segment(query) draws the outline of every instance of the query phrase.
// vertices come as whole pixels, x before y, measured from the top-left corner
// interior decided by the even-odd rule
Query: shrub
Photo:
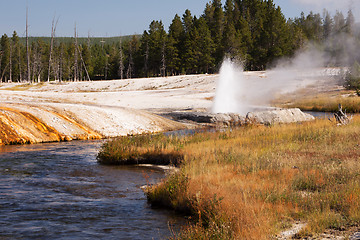
[[[344,87],[349,90],[356,90],[356,91],[359,97],[360,95],[360,64],[357,62],[355,62],[351,68],[345,73],[345,82]]]

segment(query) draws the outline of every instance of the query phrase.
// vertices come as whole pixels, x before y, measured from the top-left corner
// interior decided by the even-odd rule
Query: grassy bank
[[[292,96],[284,96],[280,98],[273,101],[273,105],[278,107],[291,108],[299,108],[304,111],[334,112],[338,111],[338,104],[341,103],[344,109],[346,109],[348,113],[360,113],[360,97],[358,97],[354,91],[341,90],[343,91],[328,92],[319,94],[310,94],[307,96],[301,95],[302,91]]]
[[[287,228],[296,220],[307,222],[307,226],[299,235],[307,236],[322,232],[327,228],[338,229],[360,224],[360,153],[359,149],[360,139],[360,117],[355,117],[350,125],[339,127],[327,120],[319,120],[312,122],[299,124],[277,125],[269,127],[253,126],[226,132],[202,133],[182,138],[170,137],[144,137],[151,140],[142,140],[145,144],[136,143],[129,151],[124,147],[126,154],[136,153],[137,156],[157,151],[181,156],[181,170],[150,189],[148,199],[154,204],[171,207],[191,214],[194,224],[185,228],[176,238],[181,239],[267,239],[282,230]],[[121,146],[128,146],[122,142]]]

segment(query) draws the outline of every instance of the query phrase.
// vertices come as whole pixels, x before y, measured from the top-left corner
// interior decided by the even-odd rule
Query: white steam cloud
[[[347,62],[348,56],[342,53],[341,56],[347,56],[344,60],[339,56],[332,57],[317,47],[310,45],[307,48],[300,51],[291,59],[283,59],[277,62],[276,67],[263,72],[243,72],[243,67],[239,64],[237,64],[228,59],[225,60],[221,68],[218,84],[212,110],[213,113],[238,113],[245,116],[248,112],[262,110],[269,107],[271,101],[280,94],[289,93],[310,86],[315,89],[317,88],[321,89],[331,86],[338,82],[338,76],[342,68],[326,67],[334,61]],[[349,47],[348,52],[352,51]]]
[[[360,1],[358,0],[291,0],[292,2],[296,4],[300,7],[302,8],[306,8],[310,11],[311,10],[314,12],[320,12],[324,9],[328,9],[327,10],[334,13],[337,10],[341,11],[346,12],[350,9],[352,10],[356,19],[359,20],[360,8]]]
[[[338,84],[341,67],[350,67],[355,61],[360,62],[360,32],[359,27],[355,27],[352,34],[344,32],[339,33],[335,31],[323,45],[315,44],[309,44],[303,49],[297,52],[292,59],[281,59],[271,68],[265,72],[243,72],[243,67],[239,64],[235,63],[228,59],[225,60],[221,68],[216,94],[213,105],[212,112],[217,113],[238,113],[244,115],[251,111],[256,111],[265,107],[269,107],[271,100],[279,94],[286,93],[290,93],[302,88],[310,86],[313,88],[323,89],[335,84]],[[322,0],[322,2],[334,2],[336,1]],[[309,0],[298,0],[306,2]]]
[[[219,79],[215,97],[212,110],[213,113],[238,113],[245,116],[248,112],[262,110],[269,108],[271,100],[279,94],[292,92],[310,85],[313,85],[319,82],[319,80],[324,80],[324,76],[335,75],[339,72],[337,69],[324,69],[322,66],[326,61],[323,53],[313,50],[301,52],[291,61],[282,62],[274,69],[263,72],[243,72],[241,65],[235,63],[228,59],[224,61],[220,71]]]

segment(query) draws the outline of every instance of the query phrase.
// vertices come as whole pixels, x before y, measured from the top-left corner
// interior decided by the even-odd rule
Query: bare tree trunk
[[[63,76],[63,56],[64,50],[62,44],[61,47],[60,52],[59,67],[59,81],[62,82]]]
[[[28,33],[28,6],[26,9],[26,46],[27,62],[27,81],[30,82],[31,82],[30,73],[30,59],[29,50]]]
[[[107,80],[108,66],[108,57],[105,51],[105,70],[104,68],[105,72],[104,74],[105,76],[105,80]]]
[[[18,49],[18,53],[19,65],[19,81],[22,82],[23,78],[22,80],[22,75],[21,60],[21,50],[19,45]]]
[[[349,124],[352,118],[352,117],[349,118],[346,113],[346,109],[345,111],[343,111],[342,106],[340,103],[338,106],[338,112],[333,114],[338,125],[345,125]]]
[[[12,46],[13,48],[12,44],[12,41],[10,41],[10,49],[9,47],[10,51],[9,64],[9,81],[12,82]]]
[[[44,68],[42,64],[42,50],[40,45],[39,44],[35,44],[34,47],[32,54],[33,59],[32,60],[32,75],[31,79],[33,82],[36,81],[39,83],[41,82],[41,74]]]
[[[146,77],[149,77],[148,71],[148,67],[149,51],[149,46],[148,41],[146,41],[146,45],[145,60],[145,69]]]
[[[6,72],[6,70],[9,65],[9,64],[8,62],[4,69],[1,75],[0,82],[3,82],[3,78]],[[5,78],[5,80],[6,80],[6,79]]]
[[[0,52],[0,76],[1,74],[2,59],[3,52],[1,49]],[[0,84],[2,81],[2,77],[0,80]]]
[[[90,49],[91,44],[89,43],[91,43],[90,36],[90,31],[88,31],[88,35],[87,44],[89,51]]]
[[[76,25],[75,23],[75,28],[74,32],[75,42],[74,64],[74,81],[77,81],[78,79],[78,53],[77,34]]]
[[[89,82],[90,80],[91,82],[91,80],[88,73],[85,63],[83,59],[82,54],[79,48],[80,47],[77,47],[81,60],[82,63],[86,74],[86,76]]]
[[[51,39],[50,44],[49,61],[48,66],[48,73],[47,82],[51,81],[50,80],[51,69],[52,55],[53,47],[54,43],[54,39],[57,25],[58,23],[58,18],[55,24],[55,15],[52,21]]]
[[[133,64],[132,49],[132,45],[130,41],[129,46],[129,62],[127,72],[127,78],[130,79],[132,78],[132,76],[133,68],[132,70]]]
[[[163,77],[165,77],[166,73],[166,66],[165,51],[165,40],[162,47],[162,58],[161,63],[162,65],[160,70],[162,78]]]
[[[119,58],[119,69],[118,73],[120,77],[120,79],[123,79],[124,67],[123,57],[122,44],[122,40],[120,36],[120,41],[119,56],[120,60]]]

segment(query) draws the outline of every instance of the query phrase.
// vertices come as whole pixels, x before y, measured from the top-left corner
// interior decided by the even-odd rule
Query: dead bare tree
[[[41,81],[41,74],[43,70],[42,57],[42,49],[40,44],[39,43],[35,43],[33,46],[32,61],[32,75],[31,79],[35,81],[36,79],[39,84]]]
[[[146,77],[149,77],[148,70],[149,53],[149,47],[148,40],[146,40],[146,44],[145,57],[145,67],[144,65]]]
[[[3,50],[0,49],[0,75],[1,73],[2,59],[3,54]],[[0,82],[2,82],[2,79],[0,79]]]
[[[19,67],[18,65],[19,69],[19,80],[20,82],[23,81],[22,76],[22,71],[21,64],[22,66],[21,61],[21,49],[19,45],[18,50],[18,61]]]
[[[10,41],[9,52],[10,53],[9,56],[9,81],[12,82],[12,51],[13,47],[12,45],[12,41]]]
[[[90,32],[91,31],[88,31],[88,35],[87,42],[88,49],[90,49],[91,45]]]
[[[87,79],[89,80],[87,81],[91,81],[89,74],[87,70],[86,65],[83,59],[81,51],[78,45],[77,48],[77,49],[81,59],[81,61],[85,71]]]
[[[31,82],[30,67],[30,57],[29,48],[28,31],[28,26],[29,28],[28,21],[28,6],[26,9],[26,47],[27,63],[27,81],[30,82]]]
[[[119,45],[120,43],[119,52],[119,65],[118,74],[120,77],[120,79],[123,79],[124,69],[124,63],[122,45],[122,39],[120,36]]]
[[[105,80],[107,80],[107,78],[109,67],[108,55],[105,50],[105,70],[104,68],[105,73],[104,71]]]
[[[77,33],[76,24],[75,22],[74,35],[75,48],[74,57],[74,81],[77,81],[78,79],[78,52]]]
[[[349,124],[352,118],[352,117],[349,118],[346,113],[346,108],[344,112],[340,103],[338,106],[338,112],[334,113],[334,116],[337,124],[340,125],[345,125]]]
[[[80,75],[79,73],[78,58],[78,54],[80,57],[80,59],[86,73],[86,74],[88,81],[92,81],[91,80],[84,61],[82,56],[81,51],[78,44],[77,35],[77,31],[76,24],[75,22],[74,37],[75,46],[74,59],[74,81],[76,81],[82,79],[82,76],[78,77]]]
[[[3,79],[7,69],[9,67],[9,63],[7,63],[2,73],[0,78],[0,82],[3,82]],[[6,79],[5,80],[6,82]]]
[[[61,82],[63,78],[63,62],[64,48],[62,44],[61,43],[60,48],[59,64],[59,81]]]
[[[54,15],[52,22],[51,38],[50,43],[49,59],[48,68],[48,73],[47,82],[51,81],[50,80],[51,69],[52,59],[52,54],[54,43],[54,41],[56,29],[58,22],[59,19],[56,20],[56,24],[55,21],[55,17]]]
[[[60,67],[59,60],[58,58],[54,58],[52,61],[52,67],[54,75],[54,77],[55,81],[59,80],[59,71]]]
[[[133,60],[132,45],[130,41],[129,46],[129,61],[128,65],[127,74],[126,74],[128,79],[131,79],[133,72]]]
[[[163,77],[165,77],[166,73],[166,67],[165,52],[165,41],[163,42],[162,51],[162,55],[161,66],[160,70],[162,78]]]

